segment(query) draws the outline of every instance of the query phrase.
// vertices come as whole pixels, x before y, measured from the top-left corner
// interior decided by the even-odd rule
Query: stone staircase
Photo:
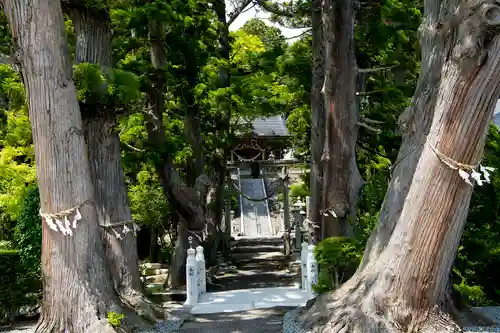
[[[217,291],[261,288],[284,287],[298,287],[300,282],[300,262],[295,260],[294,255],[286,257],[283,253],[283,240],[279,237],[263,237],[261,238],[241,238],[234,240],[232,245],[230,262],[221,266],[215,277],[214,285],[208,286],[211,291]]]
[[[163,285],[168,278],[169,271],[168,266],[158,263],[144,263],[140,265],[141,280],[142,280],[144,284],[146,289],[152,292],[158,291],[162,289]]]
[[[215,292],[246,289],[283,287],[299,287],[300,281],[300,253],[289,256],[283,255],[283,239],[279,237],[262,237],[258,238],[242,237],[232,241],[231,256],[228,260],[220,261],[217,269],[213,271],[213,276],[207,280],[207,292]],[[158,263],[143,263],[141,267],[141,279],[144,283],[147,290],[151,292],[154,300],[160,303],[165,302],[183,302],[186,296],[185,290],[173,292],[163,291],[162,287],[168,276],[168,267]]]

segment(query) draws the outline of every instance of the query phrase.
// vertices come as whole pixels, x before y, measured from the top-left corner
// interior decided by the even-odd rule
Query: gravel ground
[[[475,308],[480,312],[492,320],[497,323],[497,326],[485,327],[472,326],[463,328],[463,333],[479,333],[496,332],[500,332],[500,307],[486,307],[482,308]],[[286,313],[284,317],[282,329],[281,333],[310,333],[299,328],[295,322],[295,318],[299,310],[293,310]]]
[[[166,333],[170,332],[189,333],[255,333],[258,326],[258,333],[307,333],[298,328],[295,324],[294,319],[296,310],[288,311],[282,308],[276,308],[274,309],[265,309],[234,313],[227,313],[195,316],[186,319],[182,325],[182,320],[172,320],[159,322],[154,330],[144,331],[140,333]],[[33,333],[37,323],[31,322],[19,323],[8,329],[4,329],[0,328],[0,332],[17,333]],[[492,327],[464,327],[464,333],[477,333],[500,332],[500,325]],[[485,313],[492,319],[500,320],[500,307],[481,308],[481,312]]]
[[[171,332],[188,333],[255,333],[258,326],[258,333],[278,333],[282,331],[283,317],[287,310],[276,308],[274,309],[252,310],[252,311],[193,316],[185,320],[182,325],[182,320],[176,321],[164,321],[157,324],[154,330],[141,331],[140,333],[167,333]],[[16,325],[9,330],[4,331],[0,329],[1,332],[16,333],[34,333],[36,323],[25,323]]]
[[[35,331],[36,326],[36,322],[24,322],[22,323],[17,323],[15,324],[11,327],[0,327],[0,332],[19,333],[34,333]]]

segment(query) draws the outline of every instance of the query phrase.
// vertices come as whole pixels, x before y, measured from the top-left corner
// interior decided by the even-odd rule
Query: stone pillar
[[[280,210],[280,223],[278,232],[283,232],[285,231],[284,224],[284,210],[282,207]]]
[[[314,252],[316,246],[312,245],[308,246],[307,268],[307,291],[314,293],[313,286],[317,284],[318,278],[318,264],[316,260]]]
[[[198,295],[200,295],[206,292],[206,270],[204,253],[204,249],[201,245],[196,248],[196,254],[195,256],[197,264],[198,272],[197,270],[198,275],[197,288]]]
[[[195,249],[189,248],[187,251],[188,256],[186,262],[186,286],[187,298],[184,304],[188,306],[192,306],[197,304],[199,295],[198,290],[198,266],[195,255],[196,253]]]
[[[308,245],[305,241],[301,246],[302,249],[301,254],[301,289],[304,290],[308,290],[307,279],[307,269],[308,249]]]
[[[224,217],[224,230],[226,233],[230,233],[232,232],[231,227],[231,218],[232,220],[231,211],[231,198],[230,193],[228,194],[226,194],[225,202]]]

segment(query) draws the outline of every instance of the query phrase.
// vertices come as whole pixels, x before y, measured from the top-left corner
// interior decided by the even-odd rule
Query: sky
[[[239,15],[237,19],[230,25],[229,30],[233,31],[237,30],[243,26],[249,19],[254,18],[258,18],[262,20],[267,24],[278,28],[282,31],[283,35],[287,38],[292,38],[289,42],[294,41],[293,37],[300,35],[305,29],[289,29],[282,26],[278,24],[269,21],[270,14],[258,9],[258,6],[254,6],[253,8],[248,8],[253,5],[249,5],[245,11]],[[226,0],[227,11],[228,13],[232,12],[233,8],[232,2],[235,2],[230,0]]]

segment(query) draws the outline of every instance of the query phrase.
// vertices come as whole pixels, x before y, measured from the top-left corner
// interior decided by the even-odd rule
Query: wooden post
[[[291,254],[291,232],[290,223],[289,190],[289,182],[285,178],[284,183],[284,226],[285,230],[284,235],[284,239],[285,255],[287,255]],[[286,168],[283,168],[283,176],[287,175],[286,174]]]
[[[308,231],[310,227],[311,228],[312,207],[311,204],[311,198],[312,197],[308,196],[306,198],[306,215],[307,229]],[[307,241],[310,243],[308,244],[312,244],[313,241],[311,235],[309,235]]]
[[[295,228],[295,251],[300,251],[301,249],[301,245],[303,241],[302,236],[302,227],[306,213],[306,212],[302,210],[299,212],[300,218],[297,222]]]

